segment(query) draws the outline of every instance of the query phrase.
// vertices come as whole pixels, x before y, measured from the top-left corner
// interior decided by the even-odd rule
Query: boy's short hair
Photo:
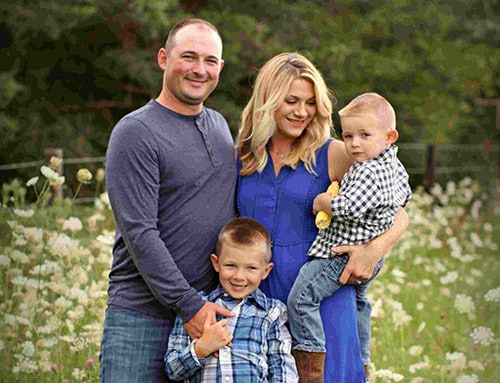
[[[266,248],[265,261],[269,263],[271,256],[271,243],[270,236],[267,230],[264,226],[254,219],[246,217],[237,217],[226,223],[219,233],[216,245],[216,255],[220,255],[224,243],[230,242],[235,244],[244,245],[254,245],[263,243]]]
[[[356,97],[352,100],[343,108],[339,112],[340,117],[345,118],[362,115],[369,113],[373,113],[379,120],[381,125],[390,130],[396,130],[396,117],[394,109],[387,99],[377,93],[371,92],[369,93],[364,93]]]

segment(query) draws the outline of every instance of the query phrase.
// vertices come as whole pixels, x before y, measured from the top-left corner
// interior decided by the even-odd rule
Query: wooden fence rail
[[[432,186],[435,182],[436,175],[441,180],[444,176],[456,178],[460,174],[479,176],[483,174],[483,179],[491,181],[491,177],[497,177],[496,188],[500,190],[500,149],[494,145],[483,144],[447,144],[439,145],[400,143],[398,155],[401,159],[410,175],[417,184],[422,184],[426,187]],[[105,157],[64,158],[62,149],[50,148],[44,151],[45,160],[31,161],[13,164],[0,165],[0,172],[39,167],[49,161],[50,157],[54,155],[62,159],[60,166],[57,170],[59,174],[64,174],[64,165],[91,164],[98,163],[104,165]],[[53,189],[53,196],[62,197],[62,187]],[[466,156],[465,160],[456,159],[461,155]],[[445,161],[445,156],[452,157],[451,160]],[[474,161],[468,159],[475,157]]]

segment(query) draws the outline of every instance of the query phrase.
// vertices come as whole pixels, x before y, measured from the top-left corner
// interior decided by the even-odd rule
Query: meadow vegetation
[[[385,267],[370,289],[373,306],[372,382],[447,383],[497,382],[500,375],[499,309],[500,305],[500,263],[498,259],[500,236],[500,216],[494,214],[492,205],[480,185],[468,178],[456,183],[451,182],[443,187],[436,185],[430,191],[416,190],[408,208],[411,224],[404,237],[388,256]],[[104,187],[92,206],[81,206],[68,199],[58,200],[49,206],[49,186],[65,183],[50,167],[42,169],[42,177],[12,184],[5,190],[0,211],[0,373],[2,382],[98,382],[98,359],[114,231],[114,223]],[[29,188],[36,188],[37,202],[28,205],[23,198]],[[80,187],[89,182],[100,182],[84,171],[79,174]]]

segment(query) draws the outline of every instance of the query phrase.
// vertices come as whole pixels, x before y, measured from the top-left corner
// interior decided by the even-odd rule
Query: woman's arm
[[[349,253],[349,260],[339,280],[340,284],[357,284],[370,278],[378,261],[383,258],[399,240],[407,228],[409,220],[407,213],[402,207],[399,207],[394,224],[388,231],[368,242],[360,245],[340,246],[333,248],[332,251],[336,253]]]
[[[345,149],[345,146],[343,142],[339,140],[333,140],[330,144],[328,150],[328,164],[329,176],[331,181],[336,181],[340,182],[345,174],[349,169],[353,163],[352,159],[349,158]]]

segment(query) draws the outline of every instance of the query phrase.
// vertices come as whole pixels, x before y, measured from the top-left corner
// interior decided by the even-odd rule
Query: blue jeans
[[[328,258],[313,258],[302,266],[289,295],[287,304],[289,313],[289,321],[290,329],[293,339],[293,349],[311,352],[325,352],[325,337],[319,310],[320,303],[340,288],[339,279],[348,261],[348,254],[343,254]],[[383,258],[377,265],[371,278],[360,285],[355,285],[358,316],[358,328],[363,365],[369,363],[370,359],[371,319],[371,305],[366,295],[366,291],[370,283],[379,273],[383,265]]]
[[[172,326],[169,320],[153,317],[130,310],[107,308],[104,326],[100,357],[101,368],[100,373],[100,383],[166,383],[170,382],[165,372],[164,361],[164,356],[167,349],[168,339]]]

